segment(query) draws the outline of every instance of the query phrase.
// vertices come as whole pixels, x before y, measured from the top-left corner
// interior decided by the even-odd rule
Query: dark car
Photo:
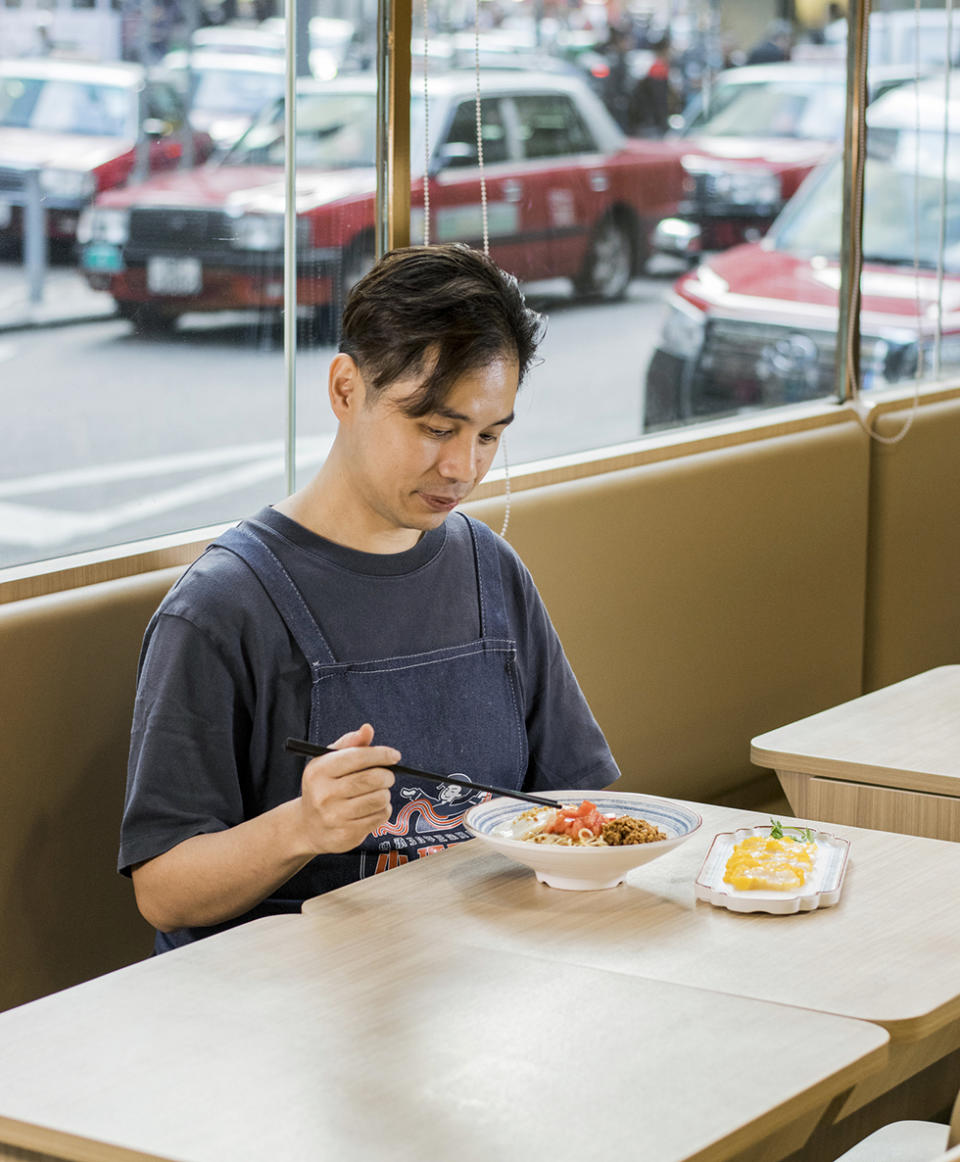
[[[187,142],[196,162],[210,156],[213,144],[205,132],[186,136],[183,106],[172,84],[150,79],[139,65],[120,63],[102,64],[48,58],[0,61],[0,241],[20,239],[30,173],[37,172],[49,239],[73,242],[80,213],[98,192],[123,184],[139,171],[145,174],[175,168],[183,159]]]
[[[650,252],[650,235],[656,222],[678,204],[681,176],[678,157],[651,143],[626,138],[582,80],[560,74],[490,73],[482,79],[483,172],[477,162],[475,77],[451,69],[430,81],[430,155],[427,167],[423,99],[414,88],[411,110],[411,238],[424,238],[425,188],[429,189],[430,239],[480,245],[485,217],[493,258],[523,280],[568,277],[580,294],[606,301],[621,297]],[[283,303],[284,117],[280,102],[252,126],[222,161],[106,193],[100,197],[82,222],[82,268],[90,285],[111,293],[123,313],[146,325],[168,323],[184,312],[244,308],[276,312]],[[360,75],[327,82],[301,81],[297,109],[298,302],[307,311],[334,305],[371,261],[374,251],[375,136],[376,88],[374,77]]]
[[[662,331],[645,377],[644,427],[648,430],[761,407],[828,397],[835,392],[836,367],[843,357],[837,343],[843,166],[839,157],[812,174],[761,242],[739,246],[715,256],[678,280],[668,303]],[[960,138],[955,129],[945,146],[943,79],[935,78],[888,93],[868,110],[868,153],[865,176],[860,367],[864,390],[908,382],[919,374],[956,373],[960,368]],[[947,124],[960,127],[960,101],[954,97]]]

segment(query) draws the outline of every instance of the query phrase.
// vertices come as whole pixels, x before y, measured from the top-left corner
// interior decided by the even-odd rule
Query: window
[[[283,493],[287,409],[292,408],[299,480],[321,464],[333,434],[323,389],[343,296],[374,260],[377,120],[374,20],[363,6],[311,23],[311,74],[297,79],[295,400],[284,355],[286,279],[282,29],[271,23],[200,30],[185,66],[189,29],[169,4],[146,18],[139,2],[70,9],[78,46],[99,45],[100,62],[35,57],[34,28],[3,23],[32,13],[8,1],[0,7],[0,35],[17,50],[0,64],[0,124],[44,138],[44,162],[37,170],[49,264],[39,272],[26,237],[36,152],[0,154],[0,290],[41,320],[79,303],[88,324],[0,336],[4,419],[0,468],[0,567],[228,522]],[[791,59],[755,67],[729,67],[759,42],[768,19],[728,0],[717,0],[709,22],[635,14],[626,30],[609,28],[599,6],[574,4],[539,17],[517,4],[500,21],[482,4],[479,54],[470,11],[437,5],[426,45],[415,5],[410,162],[411,237],[422,239],[429,207],[431,239],[487,244],[549,320],[542,361],[525,386],[508,442],[511,463],[589,454],[678,428],[804,402],[835,400],[843,195],[841,147],[847,87],[843,27],[795,24]],[[956,110],[948,110],[945,10],[911,7],[871,18],[870,155],[866,165],[861,371],[865,391],[956,375],[960,348],[949,307],[960,291]],[[670,128],[634,116],[639,88],[670,116]],[[477,148],[476,61],[479,56],[483,169]],[[154,80],[144,109],[135,98],[148,71]],[[425,115],[421,66],[428,61],[429,117]],[[924,80],[911,84],[916,43]]]
[[[591,151],[596,147],[573,101],[563,95],[518,95],[514,100],[517,116],[523,156],[529,159],[539,159],[570,156]]]
[[[478,164],[477,135],[477,113],[475,100],[459,102],[440,152],[445,167],[474,166]],[[481,100],[481,114],[483,154],[484,164],[493,165],[505,161],[508,156],[508,145],[500,100]],[[418,112],[423,108],[419,101],[416,107]]]

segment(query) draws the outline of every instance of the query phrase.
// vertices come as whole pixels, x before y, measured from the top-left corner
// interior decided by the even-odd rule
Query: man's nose
[[[468,481],[474,479],[477,473],[477,449],[476,444],[472,437],[466,437],[449,442],[444,447],[444,454],[441,459],[439,467],[443,476],[448,479],[462,481]]]

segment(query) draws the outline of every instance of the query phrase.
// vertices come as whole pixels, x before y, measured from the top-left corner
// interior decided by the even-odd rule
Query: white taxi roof
[[[48,80],[56,79],[135,88],[142,84],[145,76],[142,66],[128,62],[99,62],[51,57],[37,58],[23,58],[0,61],[0,76]]]

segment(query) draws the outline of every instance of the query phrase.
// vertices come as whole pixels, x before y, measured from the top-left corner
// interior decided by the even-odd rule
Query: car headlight
[[[87,200],[95,191],[95,181],[92,174],[82,171],[52,168],[42,170],[40,174],[40,183],[43,194],[50,197],[65,199]]]
[[[282,214],[245,214],[234,219],[232,245],[239,249],[259,251],[281,251],[284,243],[284,218]]]
[[[696,189],[702,190],[704,198],[735,206],[749,206],[760,212],[772,213],[778,208],[782,199],[781,183],[778,176],[760,169],[750,168],[720,167],[713,163],[706,163],[701,158],[687,157],[681,162],[684,168],[694,181]]]
[[[121,246],[125,244],[129,236],[129,210],[101,207],[90,207],[81,214],[77,229],[77,242],[84,245],[94,242],[101,242]]]
[[[685,301],[678,298],[668,304],[659,342],[660,349],[667,353],[682,359],[689,359],[698,356],[703,343],[706,320],[705,314]]]

